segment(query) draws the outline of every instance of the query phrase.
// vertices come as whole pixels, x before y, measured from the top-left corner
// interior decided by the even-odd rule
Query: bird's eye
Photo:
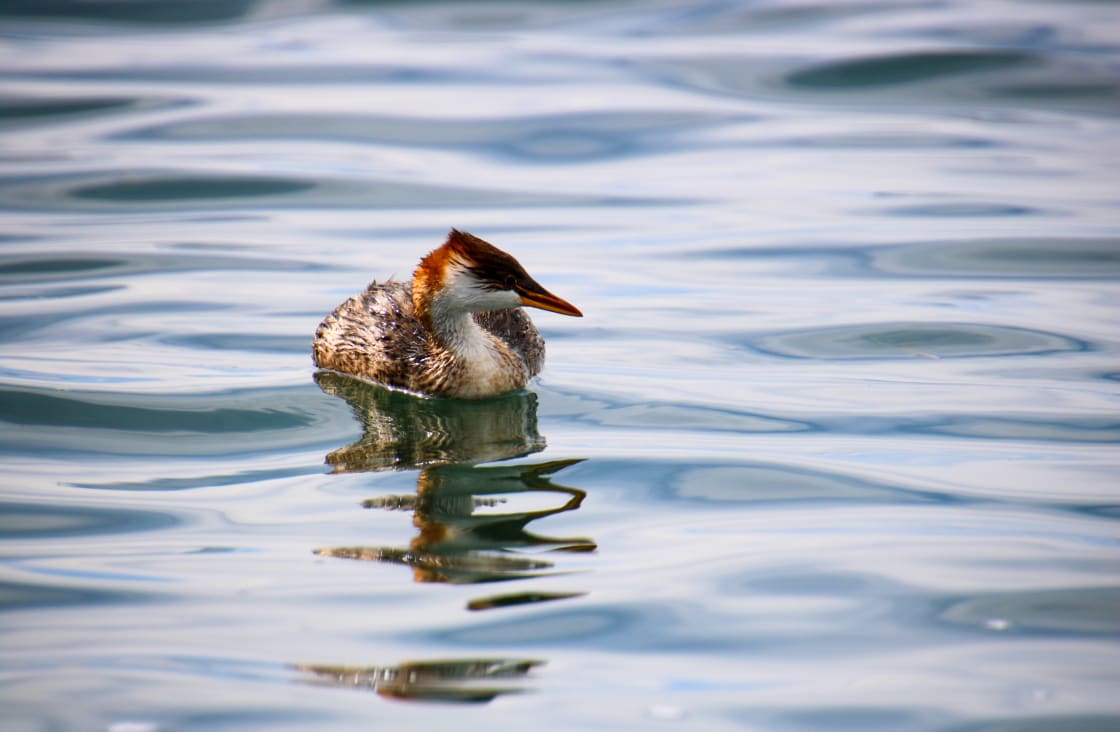
[[[503,280],[503,284],[506,290],[514,290],[516,285],[516,277],[511,274],[506,274]]]

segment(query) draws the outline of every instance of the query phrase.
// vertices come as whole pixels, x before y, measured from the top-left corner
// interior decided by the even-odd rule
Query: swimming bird
[[[452,228],[444,244],[421,259],[410,283],[392,281],[370,283],[366,290],[341,304],[319,324],[312,347],[315,365],[389,386],[427,395],[471,399],[493,396],[522,388],[544,365],[544,340],[521,306],[529,306],[579,318],[583,315],[575,306],[543,289],[512,256],[476,236]]]

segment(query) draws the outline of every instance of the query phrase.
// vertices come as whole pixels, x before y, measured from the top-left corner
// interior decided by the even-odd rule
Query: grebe
[[[580,318],[583,314],[568,302],[548,292],[531,277],[513,257],[476,236],[452,228],[445,243],[421,259],[411,282],[372,282],[365,291],[344,302],[322,321],[314,336],[313,356],[316,366],[428,395],[470,399],[489,397],[522,388],[544,365],[544,342],[522,306],[530,306]]]

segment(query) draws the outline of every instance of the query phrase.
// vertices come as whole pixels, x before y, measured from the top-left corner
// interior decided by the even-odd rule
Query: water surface
[[[570,729],[1093,731],[1120,727],[1118,506],[1120,237],[1115,188],[1120,101],[1115,7],[1091,2],[412,3],[318,2],[7,3],[0,15],[0,634],[0,686],[5,730]],[[582,309],[584,319],[534,314],[550,346],[546,371],[527,391],[477,403],[422,400],[313,371],[308,346],[319,319],[373,277],[405,277],[453,225],[510,250],[542,284]]]

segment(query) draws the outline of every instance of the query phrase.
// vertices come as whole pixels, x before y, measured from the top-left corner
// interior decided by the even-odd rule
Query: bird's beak
[[[517,293],[520,297],[522,305],[533,307],[575,317],[582,317],[582,313],[575,306],[543,289],[534,291],[518,288]]]

